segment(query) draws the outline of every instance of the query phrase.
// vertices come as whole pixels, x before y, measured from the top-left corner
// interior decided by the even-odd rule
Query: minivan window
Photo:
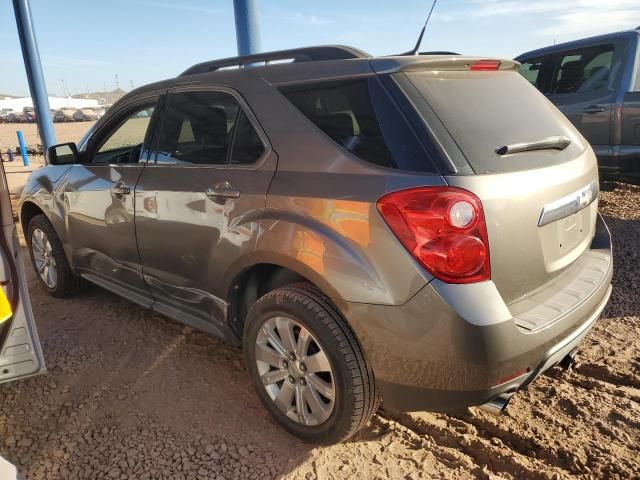
[[[554,81],[552,92],[556,94],[579,93],[586,93],[608,88],[611,82],[619,69],[614,63],[614,44],[608,44],[578,49],[563,53],[560,58],[559,65]]]
[[[407,123],[397,107],[376,78],[323,82],[298,86],[281,87],[280,90],[289,101],[319,129],[340,146],[366,162],[385,167],[404,170],[433,172],[435,169],[411,127]]]
[[[136,159],[128,159],[127,154],[134,148],[142,145],[154,110],[154,106],[147,106],[137,110],[128,116],[102,143],[98,149],[93,162],[96,163],[121,163]]]
[[[168,106],[159,136],[156,157],[156,163],[221,165],[227,163],[228,154],[237,114],[240,108],[238,103],[232,95],[223,92],[205,91],[181,92],[173,93],[168,96]]]

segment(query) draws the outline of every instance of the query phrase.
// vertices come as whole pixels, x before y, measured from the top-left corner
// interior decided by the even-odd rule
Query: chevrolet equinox
[[[389,411],[454,411],[473,406],[500,413],[512,395],[553,365],[568,365],[609,299],[612,268],[610,234],[598,212],[598,169],[592,148],[561,113],[519,74],[516,61],[447,55],[411,55],[375,58],[351,47],[325,45],[200,63],[175,78],[136,89],[117,102],[79,142],[50,147],[47,166],[32,173],[21,198],[20,214],[33,265],[44,288],[55,297],[74,295],[91,282],[174,319],[243,347],[249,375],[264,406],[284,428],[306,441],[330,443],[347,439],[366,423],[382,401]]]

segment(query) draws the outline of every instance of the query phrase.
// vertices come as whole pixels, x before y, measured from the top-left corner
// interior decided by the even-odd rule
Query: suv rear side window
[[[607,89],[619,70],[614,61],[614,44],[608,44],[578,49],[561,54],[559,65],[555,77],[552,92],[556,94],[577,93],[587,93]]]
[[[233,96],[225,92],[201,91],[199,92],[178,92],[169,95],[167,109],[159,138],[156,159],[156,163],[183,164],[223,165],[230,162],[236,164],[252,164],[264,153],[264,146],[239,104]]]
[[[299,86],[280,87],[280,90],[287,99],[319,129],[339,145],[364,161],[380,166],[404,170],[434,172],[434,167],[412,129],[407,123],[398,108],[380,84],[375,78],[342,81],[324,82]]]

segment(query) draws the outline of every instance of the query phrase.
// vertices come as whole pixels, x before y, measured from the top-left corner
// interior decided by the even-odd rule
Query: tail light
[[[470,283],[490,280],[490,269],[488,240],[484,215],[481,202],[475,195],[463,189],[439,186],[414,188],[387,194],[378,200],[377,207],[387,224],[403,245],[424,268],[437,278],[449,283]]]
[[[474,63],[470,65],[469,70],[472,71],[496,71],[500,68],[501,61],[497,60],[483,59],[485,60],[479,60]]]

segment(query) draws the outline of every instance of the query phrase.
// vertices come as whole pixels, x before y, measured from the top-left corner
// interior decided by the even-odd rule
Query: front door
[[[569,119],[597,151],[607,148],[611,143],[611,116],[617,88],[622,71],[622,46],[615,42],[603,43],[605,44],[592,45],[561,53],[557,56],[555,74],[549,98]]]
[[[184,322],[219,335],[225,335],[224,325],[227,276],[232,266],[254,247],[261,213],[265,207],[267,190],[276,167],[276,157],[250,111],[238,95],[227,89],[202,91],[185,89],[171,91],[167,98],[164,117],[155,153],[141,174],[136,191],[136,231],[145,279],[150,287],[156,301],[154,308]]]
[[[64,187],[65,205],[67,209],[68,235],[73,265],[83,276],[132,300],[147,306],[152,303],[142,277],[142,271],[136,243],[134,219],[134,194],[136,183],[143,169],[148,153],[148,141],[147,134],[154,112],[157,96],[149,96],[124,105],[92,135],[81,154],[82,164],[73,166]]]
[[[8,189],[3,165],[0,161],[0,217],[2,221],[2,231],[0,235],[0,383],[45,372],[45,366],[34,321],[16,232]]]

